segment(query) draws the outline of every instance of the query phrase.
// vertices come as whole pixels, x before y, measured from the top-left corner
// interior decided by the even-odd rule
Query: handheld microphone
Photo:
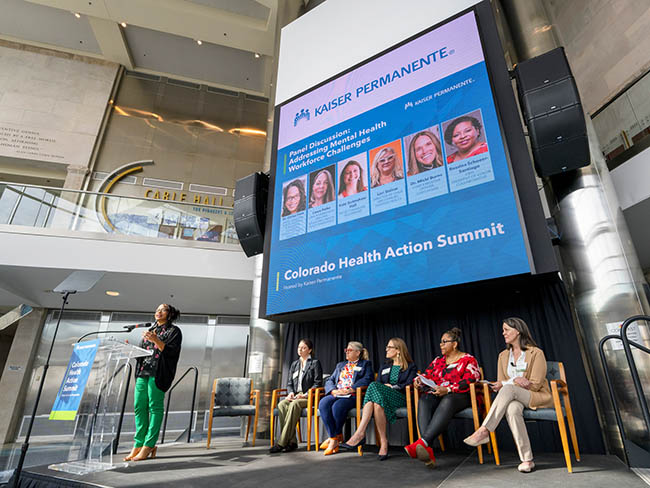
[[[145,327],[149,328],[152,324],[148,322],[146,323],[142,323],[131,325],[127,325],[123,327],[129,332],[136,328],[140,328]]]

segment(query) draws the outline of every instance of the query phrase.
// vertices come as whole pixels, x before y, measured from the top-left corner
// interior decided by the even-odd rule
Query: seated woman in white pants
[[[507,347],[498,357],[498,381],[490,385],[491,389],[498,393],[481,427],[464,441],[467,445],[476,446],[489,442],[489,432],[493,433],[505,414],[517,448],[521,462],[518,468],[519,472],[531,472],[534,468],[533,456],[523,417],[523,409],[527,407],[532,409],[552,407],[553,403],[549,385],[546,379],[546,361],[543,351],[539,349],[532,338],[527,324],[521,318],[507,318],[503,324],[503,334]]]

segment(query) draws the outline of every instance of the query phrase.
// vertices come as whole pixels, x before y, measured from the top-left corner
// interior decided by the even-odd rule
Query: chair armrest
[[[554,383],[558,386],[559,389],[563,389],[567,388],[567,383],[560,379],[555,379],[557,380],[551,380],[550,382],[551,384]]]
[[[318,415],[318,407],[321,395],[325,391],[324,387],[320,387],[316,388],[313,388],[309,391],[313,391],[314,401],[313,406],[314,404],[314,409],[315,415]]]
[[[278,402],[282,397],[286,397],[287,395],[287,389],[283,389],[277,388],[279,389],[275,389],[272,391],[271,410],[272,410],[276,407]]]
[[[258,406],[260,397],[260,390],[258,389],[253,389],[250,394],[251,405],[254,399],[255,404],[253,405]]]

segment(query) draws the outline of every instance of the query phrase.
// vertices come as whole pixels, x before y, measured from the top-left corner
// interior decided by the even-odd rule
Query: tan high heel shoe
[[[124,458],[122,459],[125,461],[130,461],[140,452],[141,448],[142,447],[133,447],[131,452]]]
[[[143,446],[140,451],[136,457],[132,458],[132,460],[137,462],[138,461],[146,460],[148,458],[155,458],[157,451],[157,446],[151,448],[147,446]]]
[[[320,444],[319,448],[323,450],[327,449],[328,445],[329,447],[330,438],[327,438],[324,442]],[[343,435],[341,434],[334,437],[340,442],[344,441],[343,440]]]

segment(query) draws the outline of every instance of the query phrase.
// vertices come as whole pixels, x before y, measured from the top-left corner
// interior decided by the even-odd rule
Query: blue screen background
[[[301,310],[530,272],[530,266],[485,62],[477,64],[339,124],[278,151],[276,165],[266,310],[269,315]],[[474,186],[311,232],[280,241],[283,183],[429,127],[438,125],[444,152],[442,122],[481,109],[494,179]],[[357,130],[371,126],[380,121],[386,121],[388,126],[372,134],[369,143],[297,171],[289,172],[283,161],[291,150],[345,129]],[[375,250],[384,256],[387,248],[431,240],[435,244],[432,250],[368,263],[349,268],[339,268],[339,260],[344,257],[356,257]],[[436,247],[439,234],[452,235],[488,227],[492,223],[503,224],[504,234],[451,246]],[[325,262],[337,264],[335,270],[289,280],[285,279],[287,271],[320,266]],[[472,82],[451,92],[406,109],[405,105],[468,79]]]

